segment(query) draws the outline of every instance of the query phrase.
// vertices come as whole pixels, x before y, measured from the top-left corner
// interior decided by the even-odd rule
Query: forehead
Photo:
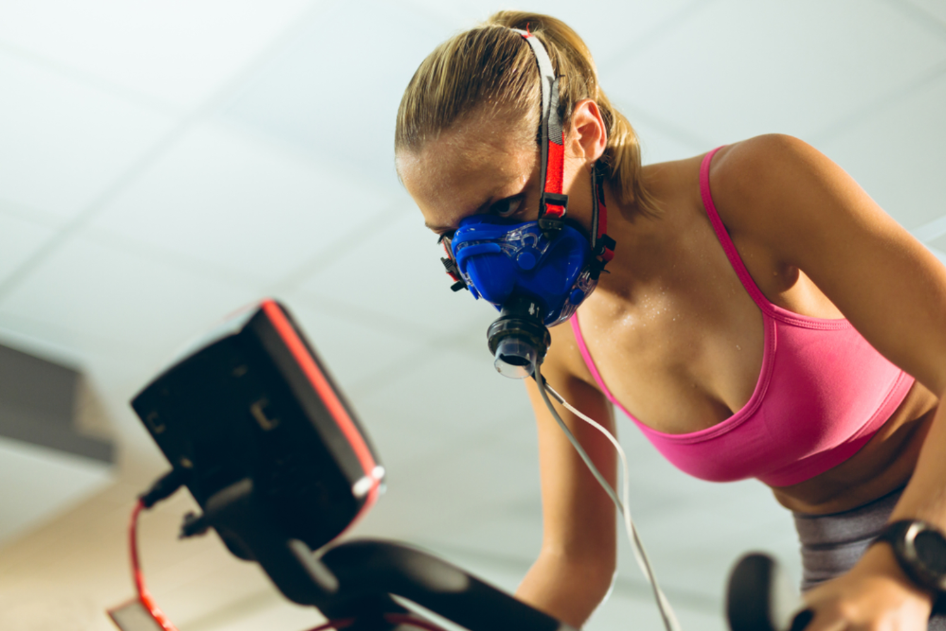
[[[418,153],[399,153],[397,157],[398,171],[405,186],[418,205],[429,226],[454,226],[461,218],[474,212],[485,202],[516,194],[524,187],[531,175],[537,160],[537,147],[523,140],[507,126],[485,126],[481,125],[445,132],[422,148]]]

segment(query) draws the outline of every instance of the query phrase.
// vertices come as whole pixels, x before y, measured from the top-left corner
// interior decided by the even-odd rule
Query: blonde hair
[[[596,69],[590,51],[575,31],[558,19],[540,14],[517,11],[499,11],[480,26],[456,35],[440,45],[423,61],[406,88],[398,111],[394,152],[405,150],[416,153],[443,132],[476,116],[518,117],[524,127],[518,131],[534,142],[537,137],[541,94],[537,67],[533,53],[520,35],[509,29],[528,30],[540,40],[547,50],[559,82],[559,113],[563,121],[569,121],[576,103],[584,99],[592,99],[598,104],[607,132],[607,145],[601,160],[608,181],[622,206],[635,208],[643,214],[657,214],[655,199],[643,186],[641,180],[641,156],[638,138],[630,123],[611,103],[599,86]]]

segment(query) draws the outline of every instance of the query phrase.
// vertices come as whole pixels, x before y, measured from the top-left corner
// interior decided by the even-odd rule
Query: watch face
[[[939,577],[946,575],[946,539],[936,531],[930,530],[923,530],[917,534],[914,540],[914,544],[917,554],[918,559],[925,567],[930,572]]]

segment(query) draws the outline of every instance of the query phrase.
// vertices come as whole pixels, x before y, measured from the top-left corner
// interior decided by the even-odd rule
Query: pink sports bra
[[[800,315],[770,303],[756,286],[740,258],[712,201],[709,184],[710,162],[717,149],[706,155],[701,165],[700,188],[702,200],[718,238],[739,279],[762,312],[764,324],[764,351],[760,376],[749,402],[732,416],[710,428],[686,434],[667,434],[650,428],[628,412],[607,388],[591,357],[580,330],[577,314],[570,321],[584,360],[603,393],[634,422],[657,449],[677,468],[700,479],[722,482],[754,477],[771,486],[788,486],[807,480],[841,463],[858,451],[883,425],[906,396],[915,379],[882,357],[846,320],[827,320]]]

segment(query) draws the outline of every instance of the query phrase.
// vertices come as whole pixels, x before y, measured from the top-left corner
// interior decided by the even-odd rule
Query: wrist
[[[881,577],[893,584],[907,594],[928,603],[931,609],[938,595],[936,590],[921,586],[910,577],[901,565],[891,544],[886,541],[879,541],[870,546],[855,567],[862,571]]]

